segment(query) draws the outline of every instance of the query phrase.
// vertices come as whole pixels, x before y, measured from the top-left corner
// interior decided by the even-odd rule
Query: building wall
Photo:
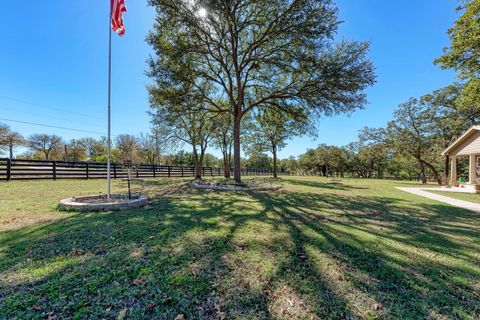
[[[460,155],[480,154],[480,131],[475,130],[466,139],[450,152],[450,155],[455,156],[455,155],[462,156]]]

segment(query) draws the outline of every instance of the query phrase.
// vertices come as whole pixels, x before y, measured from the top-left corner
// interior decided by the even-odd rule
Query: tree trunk
[[[202,179],[203,169],[203,165],[205,153],[205,149],[204,151],[202,148],[201,153],[199,158],[197,158],[196,172],[195,179]]]
[[[423,161],[419,160],[420,170],[420,176],[422,183],[422,184],[426,184],[427,183],[427,179],[425,171],[425,165]]]
[[[273,157],[273,176],[276,180],[278,177],[278,173],[277,156],[277,149],[276,145],[273,145],[272,151]]]
[[[234,159],[234,179],[237,183],[241,183],[241,162],[240,147],[241,149],[240,140],[240,133],[241,121],[242,117],[241,112],[238,110],[235,112],[234,119],[234,128],[233,132],[234,150],[233,161]],[[236,107],[236,109],[239,109],[239,107]]]
[[[232,145],[231,141],[228,145],[227,151],[226,156],[227,154],[227,162],[226,160],[227,168],[227,174],[226,178],[230,178],[231,176],[232,158]]]
[[[442,178],[434,166],[429,163],[425,161],[423,161],[427,167],[429,167],[432,171],[436,179],[438,184],[441,185],[442,185]]]
[[[228,179],[229,177],[230,179],[230,165],[228,157],[228,154],[225,148],[222,152],[223,158],[224,173],[224,177]]]
[[[197,150],[195,146],[193,146],[194,163],[195,175],[195,179],[201,179],[202,177],[202,171],[199,163],[199,159]]]
[[[445,181],[448,182],[449,180],[449,174],[450,160],[449,155],[445,155],[444,164],[444,171]]]

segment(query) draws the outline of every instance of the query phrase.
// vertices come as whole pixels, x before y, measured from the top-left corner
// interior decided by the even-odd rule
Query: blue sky
[[[99,135],[1,120],[8,119],[97,132],[106,132],[106,107],[108,36],[108,0],[93,0],[71,1],[60,0],[38,1],[30,0],[26,2],[4,1],[0,15],[0,121],[27,136],[33,133],[55,133],[68,139]],[[455,8],[459,3],[453,0],[408,0],[396,1],[374,0],[337,0],[342,24],[337,37],[371,42],[371,56],[376,68],[377,84],[367,90],[369,105],[352,115],[322,119],[316,140],[306,137],[294,139],[280,153],[281,157],[300,154],[322,143],[344,145],[356,139],[358,130],[365,126],[376,127],[385,125],[396,106],[411,97],[425,94],[455,81],[455,74],[433,65],[433,61],[449,43],[446,31],[457,17]],[[128,12],[125,16],[127,31],[125,38],[113,37],[112,134],[127,133],[136,134],[149,131],[147,84],[149,80],[144,74],[150,49],[144,41],[146,33],[151,29],[154,13],[144,0],[127,0]]]

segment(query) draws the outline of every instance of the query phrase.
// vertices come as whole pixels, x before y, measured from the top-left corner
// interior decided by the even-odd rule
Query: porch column
[[[470,155],[469,158],[469,183],[472,184],[476,183],[477,175],[476,155]]]
[[[451,181],[453,182],[457,180],[457,161],[456,156],[452,156],[450,157],[451,161],[451,171],[450,169],[451,177]]]

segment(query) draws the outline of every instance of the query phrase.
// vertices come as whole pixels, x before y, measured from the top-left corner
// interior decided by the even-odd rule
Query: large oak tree
[[[229,113],[233,116],[234,162],[234,177],[237,182],[241,181],[240,159],[242,119],[255,108],[278,108],[276,101],[283,100],[282,106],[289,106],[283,111],[291,113],[305,113],[310,117],[351,111],[365,104],[364,89],[375,82],[374,69],[367,55],[369,47],[367,43],[334,39],[339,24],[337,7],[329,0],[177,0],[149,0],[150,4],[156,8],[157,14],[155,26],[147,40],[153,47],[155,55],[151,60],[148,74],[155,80],[150,90],[156,98],[171,99],[174,103],[184,91],[177,88],[187,86],[208,103],[208,112]],[[196,107],[205,107],[204,102],[190,106],[190,110]],[[226,106],[216,102],[224,99],[229,102]]]

